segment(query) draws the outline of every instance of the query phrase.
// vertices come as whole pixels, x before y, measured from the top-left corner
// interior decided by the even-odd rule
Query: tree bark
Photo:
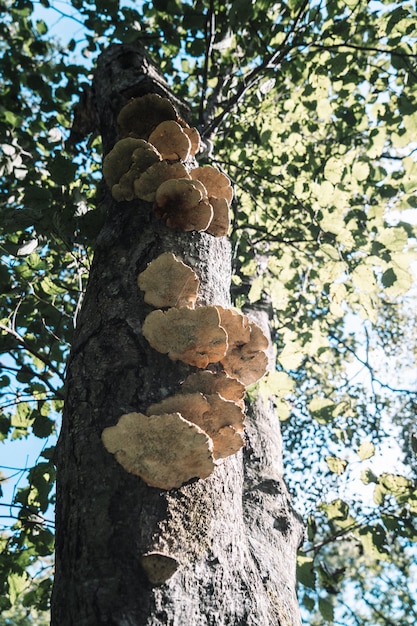
[[[105,449],[100,436],[104,428],[114,425],[123,413],[145,412],[148,406],[177,391],[180,383],[195,369],[153,350],[141,334],[141,326],[150,309],[137,286],[137,275],[160,253],[170,251],[194,269],[200,279],[199,304],[230,305],[231,254],[229,240],[204,233],[171,231],[153,217],[150,203],[138,201],[116,203],[104,189],[108,218],[98,239],[87,290],[68,363],[65,410],[57,452],[56,573],[52,602],[52,626],[216,625],[291,626],[300,623],[295,590],[295,553],[301,538],[301,525],[292,508],[282,476],[280,427],[271,402],[265,406],[259,398],[247,408],[247,443],[244,451],[225,460],[207,480],[194,480],[170,492],[148,486],[139,478],[126,472]],[[116,143],[116,114],[129,98],[152,92],[169,97],[183,117],[188,111],[174,97],[142,50],[129,46],[112,46],[100,59],[94,82],[94,94],[105,154]],[[167,555],[155,580],[146,568],[146,555],[155,552]]]

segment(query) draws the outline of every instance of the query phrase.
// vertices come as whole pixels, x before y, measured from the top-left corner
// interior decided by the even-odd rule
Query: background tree
[[[406,371],[398,384],[378,371],[382,350],[388,354],[402,336],[401,298],[413,282],[407,268],[412,257],[413,228],[401,218],[415,207],[413,135],[416,105],[415,68],[415,13],[411,3],[392,4],[336,1],[319,3],[216,3],[148,3],[118,7],[117,3],[73,4],[80,29],[68,48],[89,57],[82,64],[51,42],[46,24],[29,3],[3,3],[2,88],[2,289],[3,411],[1,425],[3,436],[19,438],[32,432],[46,442],[62,405],[60,381],[91,258],[91,247],[103,221],[97,185],[100,156],[100,140],[90,136],[75,158],[63,146],[70,127],[70,111],[74,97],[86,79],[91,63],[106,42],[143,40],[179,97],[186,98],[215,147],[211,163],[225,168],[234,180],[236,196],[232,233],[235,302],[272,303],[274,340],[278,358],[277,371],[261,385],[260,394],[278,391],[277,412],[288,421],[283,432],[290,468],[311,467],[311,474],[321,476],[322,487],[311,491],[310,547],[302,561],[301,597],[310,612],[316,604],[324,618],[330,620],[347,572],[361,586],[360,570],[333,573],[346,566],[346,558],[338,565],[331,540],[343,531],[354,549],[367,549],[366,572],[375,571],[375,589],[382,589],[376,565],[383,550],[391,562],[397,549],[407,558],[415,537],[412,469],[399,467],[385,473],[365,457],[373,448],[363,448],[359,457],[352,452],[371,442],[376,453],[382,449],[391,407],[411,416],[415,400],[414,381]],[[20,518],[4,538],[2,559],[5,607],[21,588],[29,591],[25,602],[30,607],[35,595],[28,588],[27,566],[39,555],[50,553],[52,534],[46,525],[33,524],[33,514],[46,514],[54,476],[47,442],[41,462],[30,470],[28,483],[15,496]],[[362,515],[363,503],[343,483],[360,464],[369,469],[361,476],[377,494],[371,517]],[[353,378],[348,362],[360,357],[372,380]],[[369,339],[367,352],[360,351],[367,334],[351,333],[345,323],[353,317],[357,326],[362,319]],[[38,593],[39,608],[46,607],[48,577]],[[366,609],[350,618],[351,623],[366,623]],[[352,516],[359,531],[346,535]],[[324,576],[331,562],[332,587]],[[407,563],[399,558],[400,572],[407,573]],[[319,514],[314,504],[324,499]]]

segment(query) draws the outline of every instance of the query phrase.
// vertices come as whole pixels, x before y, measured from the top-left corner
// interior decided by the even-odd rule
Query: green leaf
[[[36,23],[36,29],[39,34],[40,35],[44,35],[48,32],[48,28],[44,20],[37,20]]]
[[[359,161],[355,162],[352,168],[352,173],[354,177],[357,181],[364,181],[368,179],[370,174],[370,168],[368,163],[363,161]]]
[[[40,282],[39,285],[42,290],[48,295],[58,295],[66,293],[66,289],[62,287],[53,282],[49,276],[45,276]]]
[[[329,503],[324,503],[320,506],[326,514],[329,521],[336,522],[340,526],[343,522],[344,527],[349,520],[349,505],[344,501],[340,499],[336,499]]]
[[[314,608],[315,604],[315,600],[306,594],[304,594],[302,598],[302,603],[309,612],[312,612]]]
[[[343,177],[344,170],[344,166],[343,162],[336,158],[332,157],[327,161],[324,170],[324,174],[327,180],[336,185],[339,184]]]
[[[356,533],[361,542],[365,552],[372,557],[380,559],[387,559],[389,552],[386,542],[387,540],[386,532],[382,525],[378,524],[373,525],[368,525],[362,528],[358,531]]]
[[[279,361],[282,367],[287,370],[296,370],[301,364],[304,358],[305,353],[297,343],[288,342],[278,356]]]
[[[26,573],[19,574],[15,572],[9,574],[7,578],[8,585],[9,591],[9,598],[12,605],[16,604],[17,601],[25,587],[27,583],[27,577]]]
[[[285,397],[294,390],[294,381],[287,373],[280,371],[274,370],[268,372],[261,380],[259,384],[259,389],[262,396],[266,399],[270,396],[277,396],[281,398]]]
[[[334,607],[333,605],[328,599],[324,598],[319,598],[319,610],[323,618],[326,622],[332,623],[334,619]]]
[[[366,485],[370,484],[371,483],[377,483],[378,481],[378,477],[368,468],[361,472],[360,478],[362,482]]]
[[[324,424],[329,422],[335,417],[334,413],[336,406],[330,399],[317,397],[310,402],[308,407],[313,416],[319,423]]]
[[[34,411],[32,415],[36,416],[32,425],[33,434],[37,437],[41,438],[45,438],[49,436],[54,432],[55,428],[55,422],[46,416],[36,411]]]
[[[344,473],[347,467],[348,463],[344,460],[340,458],[332,456],[327,456],[326,455],[325,460],[331,472],[335,473],[338,475],[340,475]]]
[[[299,554],[297,557],[297,579],[301,584],[312,589],[315,589],[315,587],[314,559],[310,557]]]
[[[366,442],[362,443],[357,451],[357,453],[361,461],[371,458],[375,453],[375,447],[373,443],[371,442]]]
[[[351,278],[353,283],[358,290],[361,294],[376,293],[377,291],[377,285],[374,273],[372,268],[363,264],[359,264],[351,273]]]

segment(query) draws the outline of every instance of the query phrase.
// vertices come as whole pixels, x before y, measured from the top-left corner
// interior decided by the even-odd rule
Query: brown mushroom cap
[[[153,146],[144,140],[128,137],[117,142],[113,148],[105,157],[103,163],[103,176],[112,193],[113,197],[118,201],[127,200],[131,200],[134,198],[133,187],[134,180],[140,176],[147,168],[161,159],[160,155]]]
[[[201,424],[203,415],[210,409],[210,404],[201,393],[195,393],[191,394],[178,394],[168,397],[157,403],[155,403],[148,407],[147,412],[148,415],[158,415],[166,413],[179,413],[187,420],[196,424],[203,430],[205,429]]]
[[[228,347],[229,349],[233,347],[242,345],[248,342],[251,334],[249,321],[247,317],[235,309],[231,309],[217,306],[219,313],[221,322],[221,326],[225,328],[228,336]]]
[[[236,379],[229,376],[224,372],[215,373],[207,370],[205,371],[199,371],[192,374],[181,384],[181,392],[188,393],[200,392],[207,396],[217,393],[226,400],[232,401],[242,409],[244,405],[245,386]]]
[[[157,149],[164,159],[172,161],[176,161],[180,160],[184,161],[189,157],[191,149],[191,142],[189,138],[178,123],[172,120],[162,122],[156,127],[149,137],[148,141]]]
[[[134,183],[134,189],[135,197],[151,202],[155,200],[156,193],[159,186],[166,181],[170,181],[173,179],[181,179],[189,177],[187,170],[181,163],[174,163],[170,164],[165,161],[161,161],[149,167]]]
[[[203,416],[205,424],[200,426],[213,439],[213,455],[216,460],[227,457],[238,452],[244,446],[243,433],[244,429],[243,425],[245,416],[242,410],[234,402],[228,401],[216,394],[205,396],[210,405],[210,411]]]
[[[116,426],[103,429],[102,438],[104,446],[129,473],[139,476],[150,486],[168,490],[179,487],[192,478],[206,478],[212,473],[214,466],[212,451],[213,444],[209,437],[196,425],[186,420],[177,413],[149,417],[139,413],[130,413],[121,416]]]
[[[143,334],[153,348],[162,353],[167,353],[172,360],[179,360],[203,369],[210,363],[218,362],[225,355],[227,346],[227,336],[225,330],[220,327],[220,316],[215,306],[202,306],[195,309],[181,308],[172,308],[164,312],[160,310],[153,311],[145,318],[142,329]]]
[[[132,155],[135,149],[142,146],[145,142],[143,140],[135,138],[126,138],[117,142],[109,153],[104,157],[103,164],[103,176],[107,184],[111,188],[120,180],[121,176],[127,172],[131,166],[132,162]]]
[[[208,233],[216,237],[227,236],[230,226],[230,210],[227,201],[223,198],[210,197],[210,203],[213,209],[213,217],[207,229]]]
[[[191,144],[191,148],[190,153],[193,156],[199,152],[200,148],[201,140],[200,135],[197,129],[193,127],[191,128],[186,124],[183,128],[183,132],[187,135],[189,139]]]
[[[216,198],[224,198],[230,206],[233,196],[233,191],[231,187],[230,180],[227,176],[212,166],[203,166],[191,170],[190,173],[191,178],[199,180],[203,183],[207,190],[209,198],[215,197]]]
[[[138,275],[138,287],[145,292],[144,301],[157,308],[172,307],[185,307],[194,308],[197,297],[199,284],[199,280],[195,272],[188,266],[178,259],[171,253],[164,253],[152,261],[143,272]]]
[[[112,189],[112,195],[117,200],[131,200],[135,198],[134,187],[135,180],[137,180],[147,168],[160,161],[160,157],[154,148],[152,146],[152,150],[138,149],[132,154],[132,165],[128,172],[122,176],[118,184],[115,184]],[[148,145],[151,149],[151,144],[147,144]]]
[[[157,217],[164,219],[168,227],[181,229],[185,231],[203,231],[207,229],[213,217],[213,211],[212,207],[204,197],[204,186],[195,184],[195,181],[181,178],[177,180],[169,180],[161,184],[156,193],[155,200],[156,205],[155,210]]]
[[[156,94],[148,94],[144,96],[132,99],[122,108],[118,116],[117,121],[120,137],[126,137],[128,136],[141,138],[147,140],[152,131],[162,122],[166,120],[177,120],[177,112],[169,100]]]
[[[247,386],[254,383],[261,378],[266,372],[268,365],[268,358],[265,352],[269,345],[266,337],[262,331],[254,322],[250,322],[247,317],[234,310],[217,307],[221,318],[221,326],[226,330],[228,337],[228,348],[226,354],[220,361],[226,373]]]
[[[254,322],[250,320],[249,324],[251,333],[249,345],[248,343],[247,350],[267,350],[269,347],[269,342],[267,338],[260,327]]]
[[[154,415],[177,412],[189,421],[194,423],[207,433],[213,442],[213,455],[214,459],[224,458],[237,452],[243,445],[243,438],[242,438],[244,415],[241,409],[234,403],[226,400],[217,394],[213,394],[206,397],[199,393],[179,394],[166,398],[162,401],[149,407],[146,413]]]
[[[245,346],[231,350],[221,362],[226,372],[247,386],[253,384],[262,378],[266,373],[268,366],[268,358],[264,351],[260,351],[254,352],[246,350]]]

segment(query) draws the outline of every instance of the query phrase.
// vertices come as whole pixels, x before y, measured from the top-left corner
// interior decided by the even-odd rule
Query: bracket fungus
[[[159,124],[150,135],[148,140],[159,152],[163,159],[171,161],[184,161],[190,156],[191,148],[191,141],[187,135],[176,121],[168,120]]]
[[[134,181],[134,193],[137,198],[150,202],[154,201],[159,186],[166,182],[170,182],[176,179],[183,179],[189,177],[187,170],[181,163],[169,163],[166,161],[161,161],[152,165]]]
[[[205,196],[205,190],[203,186],[196,181],[185,178],[181,178],[176,180],[168,180],[160,185],[156,193],[154,210],[157,217],[163,219],[168,227],[173,229],[178,228],[185,231],[205,231],[208,227],[213,217],[213,209]]]
[[[174,107],[168,99],[155,94],[147,94],[143,96],[131,99],[120,111],[117,120],[118,128],[120,137],[136,137],[147,140],[152,131],[163,121],[177,119],[177,113]]]
[[[118,141],[111,150],[105,157],[103,161],[103,176],[111,191],[113,197],[118,201],[130,201],[135,197],[134,188],[134,181],[151,166],[162,159],[156,149],[149,143],[141,139],[128,137]]]
[[[200,427],[213,441],[213,457],[217,460],[235,454],[243,447],[243,440],[242,435],[243,431],[244,413],[235,403],[220,397],[217,393],[205,396],[199,392],[188,394],[178,394],[168,397],[156,404],[151,405],[148,409],[148,414],[157,415],[163,413],[171,413],[178,412],[184,418]]]
[[[183,308],[171,308],[164,312],[160,310],[153,311],[145,318],[142,329],[143,335],[154,349],[169,356],[173,360],[180,360],[188,364],[204,369],[210,363],[216,363],[224,357],[227,347],[227,337],[226,332],[220,325],[220,314],[215,306],[202,306],[195,309]]]
[[[154,551],[141,555],[140,561],[147,578],[151,584],[158,585],[164,584],[169,579],[170,579],[177,570],[180,564],[176,558],[158,551]]]
[[[200,392],[206,395],[211,395],[216,393],[226,400],[233,402],[243,409],[244,405],[245,386],[236,379],[229,376],[224,372],[213,372],[206,370],[204,371],[198,371],[188,376],[181,385],[181,393],[189,393]]]
[[[215,197],[216,198],[224,198],[230,206],[233,196],[233,191],[230,183],[230,179],[224,174],[212,166],[202,166],[191,170],[190,173],[191,178],[195,180],[199,180],[206,188],[209,198]]]
[[[145,302],[157,308],[172,307],[185,307],[194,308],[197,297],[199,284],[199,280],[195,272],[188,266],[178,259],[171,253],[164,253],[151,262],[144,271],[139,274],[138,279],[138,287],[145,292],[144,298]]]
[[[220,237],[227,236],[230,226],[230,211],[229,206],[224,198],[210,198],[209,201],[213,209],[213,217],[206,231],[210,234],[216,237]]]
[[[228,232],[230,224],[230,212],[229,208],[233,197],[233,191],[228,177],[217,169],[211,166],[202,166],[189,171],[191,179],[201,182],[206,190],[208,200],[213,209],[213,218],[206,231],[216,237],[226,236]]]
[[[200,149],[201,141],[200,135],[198,131],[195,127],[189,127],[183,120],[179,119],[178,121],[181,126],[183,131],[189,139],[191,144],[190,155],[194,156],[198,153]]]
[[[194,478],[207,478],[213,471],[215,466],[212,453],[213,444],[210,438],[201,428],[185,419],[178,413],[147,416],[141,413],[130,413],[121,416],[116,425],[103,429],[102,438],[104,446],[128,472],[142,478],[149,486],[167,490],[179,487],[186,482]]]
[[[254,322],[250,322],[246,316],[234,310],[217,306],[221,319],[221,326],[226,330],[228,337],[228,348],[225,356],[220,359],[221,364],[228,375],[238,380],[246,386],[250,385],[258,381],[266,372],[268,364],[268,358],[266,352],[270,343],[260,328]]]

